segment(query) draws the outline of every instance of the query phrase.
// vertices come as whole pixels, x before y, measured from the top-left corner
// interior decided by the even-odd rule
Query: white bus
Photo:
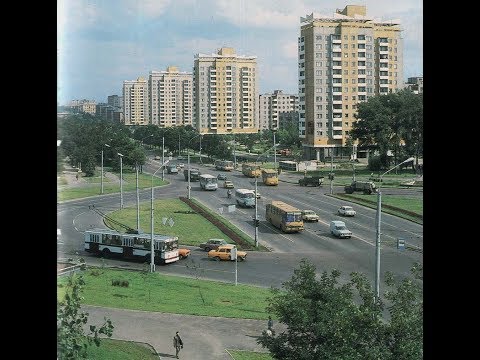
[[[255,194],[253,190],[245,189],[237,189],[235,192],[236,201],[239,206],[246,207],[255,207]]]
[[[216,177],[210,174],[201,174],[199,178],[200,183],[200,187],[204,190],[217,190],[218,186],[217,179]]]
[[[140,234],[134,234],[120,233],[114,230],[108,229],[93,229],[85,231],[84,238],[84,247],[85,251],[108,258],[114,255],[128,259],[142,259],[146,262],[150,263],[151,259],[151,234],[144,233]],[[178,237],[154,234],[153,236],[154,242],[154,262],[158,264],[165,264],[175,262],[179,260],[178,247]]]

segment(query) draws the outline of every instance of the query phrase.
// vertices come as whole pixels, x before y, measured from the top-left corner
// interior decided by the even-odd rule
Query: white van
[[[236,201],[239,206],[246,207],[255,207],[255,193],[253,190],[245,189],[237,189],[235,192]]]
[[[352,232],[346,228],[345,222],[341,221],[331,221],[330,224],[330,228],[331,234],[340,238],[351,238],[352,234]]]

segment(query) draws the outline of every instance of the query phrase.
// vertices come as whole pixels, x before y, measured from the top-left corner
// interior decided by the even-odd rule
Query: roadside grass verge
[[[187,204],[178,199],[163,199],[154,201],[154,233],[158,234],[174,236],[178,236],[180,245],[186,245],[197,246],[210,238],[223,238],[228,242],[234,244],[234,240],[230,238],[201,215],[192,210]],[[117,210],[107,214],[112,219],[135,229],[136,225],[137,207],[129,207],[121,210]],[[150,203],[140,203],[140,228],[145,232],[149,233],[151,228],[151,207]],[[105,219],[105,225],[122,233],[125,229]],[[164,226],[163,221],[164,218],[168,220],[172,219],[174,223],[171,227],[167,221]]]
[[[159,357],[155,350],[150,345],[143,343],[139,343],[128,341],[119,340],[104,338],[102,338],[99,348],[94,344],[87,347],[87,359],[106,360],[123,360],[127,359],[134,360],[158,360]]]
[[[423,224],[423,198],[389,195],[382,195],[382,212],[388,213],[420,224]],[[366,195],[366,194],[338,194],[327,195],[340,199],[342,199],[368,207],[375,209],[377,208],[377,194]]]
[[[87,184],[76,186],[61,188],[57,189],[57,201],[63,201],[100,195],[101,191],[101,180],[99,176],[97,179],[93,178],[82,178],[87,180]],[[123,172],[123,192],[136,191],[136,175],[133,173],[127,173]],[[120,182],[109,182],[105,177],[104,182],[104,194],[120,193]],[[139,174],[139,189],[151,188],[152,183],[151,179],[152,179],[151,175]],[[169,182],[156,177],[154,177],[153,182],[153,187],[167,185]]]
[[[135,310],[204,316],[218,316],[230,318],[255,319],[266,320],[270,314],[266,312],[267,297],[272,295],[269,289],[248,285],[234,284],[234,263],[224,262],[226,268],[231,270],[230,279],[225,276],[231,283],[180,277],[148,272],[147,265],[144,271],[138,271],[93,267],[88,267],[83,273],[85,284],[82,294],[84,298],[83,303],[89,305]],[[58,277],[57,282],[57,299],[64,300],[67,277]],[[201,263],[195,263],[187,258],[187,266],[191,266],[193,275],[200,276],[202,270]],[[128,287],[112,286],[113,280],[128,281]],[[245,262],[237,264],[241,268]]]

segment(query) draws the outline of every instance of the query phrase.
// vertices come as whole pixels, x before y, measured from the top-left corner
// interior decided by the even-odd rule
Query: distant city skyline
[[[332,16],[336,9],[342,9],[347,5],[366,5],[368,16],[381,20],[400,19],[404,42],[404,82],[410,77],[423,76],[423,2],[416,0],[399,1],[387,0],[374,0],[354,2],[333,0],[323,3],[311,0],[146,0],[124,0],[112,2],[93,0],[58,0],[57,5],[57,45],[58,59],[57,102],[62,106],[75,99],[85,99],[106,102],[109,95],[122,95],[123,81],[147,77],[150,71],[163,71],[169,66],[176,66],[181,71],[191,72],[194,64],[194,56],[199,53],[208,54],[215,53],[220,47],[233,47],[239,55],[256,56],[259,74],[259,94],[270,93],[278,88],[289,94],[298,94],[298,58],[297,43],[300,32],[300,18],[312,13]]]

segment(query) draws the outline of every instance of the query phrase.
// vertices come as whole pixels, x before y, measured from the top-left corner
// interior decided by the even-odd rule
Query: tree
[[[404,158],[411,156],[418,156],[423,148],[423,96],[413,93],[407,88],[396,93],[392,93],[385,95],[379,95],[372,97],[366,102],[359,103],[355,117],[357,119],[353,124],[350,136],[354,139],[359,139],[359,146],[375,146],[378,151],[384,167],[389,165],[388,162],[387,151],[392,150],[394,157],[394,162],[398,163]]]
[[[87,348],[93,344],[99,347],[101,341],[99,335],[101,334],[112,337],[114,327],[109,319],[105,318],[103,325],[99,327],[92,325],[89,326],[89,332],[85,335],[84,326],[88,320],[88,313],[80,312],[81,301],[84,299],[80,296],[85,283],[82,275],[77,275],[71,274],[68,279],[64,301],[57,301],[57,358],[61,360],[66,359],[73,359],[86,358],[86,354]]]
[[[423,349],[422,337],[416,337],[419,333],[423,333],[422,317],[418,310],[419,305],[424,303],[416,283],[408,281],[403,282],[390,296],[388,300],[395,298],[392,306],[389,310],[394,312],[390,323],[383,319],[384,303],[379,300],[375,301],[373,290],[365,275],[357,273],[350,274],[350,281],[344,284],[339,284],[340,271],[332,270],[329,275],[325,270],[317,281],[315,267],[305,259],[302,259],[299,268],[295,269],[292,278],[283,284],[283,291],[276,288],[271,289],[272,294],[268,301],[267,311],[276,315],[281,323],[287,326],[286,332],[268,335],[265,331],[257,341],[276,359],[296,359],[303,360],[326,359],[373,359],[411,359]],[[406,336],[413,326],[419,327],[411,336]],[[407,339],[409,344],[403,345]],[[395,282],[389,282],[392,287]]]

